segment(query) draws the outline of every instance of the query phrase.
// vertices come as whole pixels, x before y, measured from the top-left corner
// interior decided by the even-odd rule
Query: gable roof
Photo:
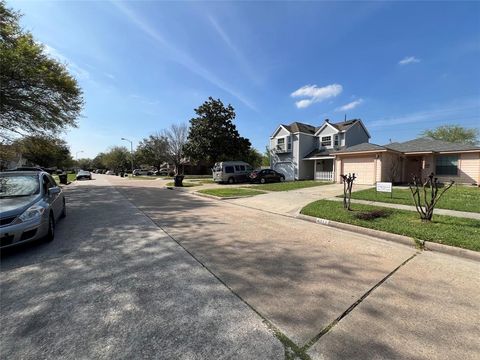
[[[362,119],[350,119],[352,120],[347,120],[342,122],[332,123],[331,122],[327,120],[320,126],[315,129],[315,135],[316,135],[326,126],[330,126],[339,131],[340,132],[345,132],[357,124],[361,124],[360,125],[363,129],[369,138],[371,137],[368,131],[361,120]]]
[[[390,149],[401,152],[405,153],[422,152],[439,152],[460,151],[464,151],[479,150],[480,152],[480,147],[466,144],[447,142],[445,141],[428,138],[423,137],[404,142],[397,142],[384,145],[384,147]]]
[[[282,126],[292,133],[303,132],[301,133],[314,134],[315,132],[315,127],[311,125],[298,122],[294,122],[289,125],[283,125],[282,123]]]
[[[362,143],[345,148],[334,152],[335,154],[346,153],[360,152],[381,151],[385,151],[389,150],[386,147],[371,143],[365,142],[366,143]]]

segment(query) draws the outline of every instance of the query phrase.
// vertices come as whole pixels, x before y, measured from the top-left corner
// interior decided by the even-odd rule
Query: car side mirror
[[[52,195],[59,194],[61,190],[58,186],[56,187],[49,188],[48,193],[50,195]]]

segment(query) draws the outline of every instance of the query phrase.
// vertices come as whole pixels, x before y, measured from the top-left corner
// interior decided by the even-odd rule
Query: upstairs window
[[[331,136],[323,136],[321,139],[321,146],[324,147],[331,146]]]
[[[339,135],[335,135],[334,138],[334,145],[337,146],[339,145]]]
[[[285,148],[285,138],[278,138],[277,141],[277,149],[280,150],[284,150]]]
[[[458,156],[440,156],[436,158],[436,175],[457,175],[458,173]]]

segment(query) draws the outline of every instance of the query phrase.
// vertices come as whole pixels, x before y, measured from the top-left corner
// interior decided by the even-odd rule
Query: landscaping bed
[[[432,223],[422,223],[417,212],[383,208],[378,206],[374,206],[361,204],[352,204],[353,211],[346,211],[341,202],[326,200],[320,200],[309,204],[301,210],[302,214],[335,221],[411,237],[415,239],[422,240],[459,247],[476,251],[480,251],[480,221],[472,219],[453,217],[434,214]],[[373,212],[374,216],[369,216]]]
[[[454,186],[446,191],[436,206],[438,208],[470,212],[476,212],[480,213],[480,190],[478,187],[458,186]],[[376,192],[374,188],[352,192],[352,199],[356,199],[382,202],[399,204],[415,206],[409,189],[393,187],[392,198],[390,193]],[[421,195],[423,199],[423,191],[420,191]]]
[[[197,192],[205,194],[220,197],[244,197],[257,195],[262,194],[266,193],[265,192],[257,190],[246,188],[227,188],[223,189],[210,189],[200,190]]]
[[[303,180],[301,181],[281,182],[275,183],[255,184],[250,187],[261,190],[272,191],[286,191],[312,187],[333,184],[330,182],[323,182],[312,180]]]

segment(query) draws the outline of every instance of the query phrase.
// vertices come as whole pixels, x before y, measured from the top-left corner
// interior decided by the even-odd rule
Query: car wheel
[[[46,243],[47,242],[50,242],[54,240],[55,232],[55,222],[54,218],[52,214],[50,214],[49,219],[49,227],[47,235],[45,238]]]
[[[265,178],[261,178],[260,181],[261,184],[265,184],[266,182]]]
[[[280,182],[284,182],[285,181],[285,177],[281,176],[283,177],[280,177]]]
[[[63,206],[62,211],[60,216],[61,218],[65,218],[67,214],[66,213],[66,204],[64,199],[63,201]]]
[[[230,184],[234,184],[235,183],[235,179],[232,177],[231,176],[228,180],[229,185]]]

